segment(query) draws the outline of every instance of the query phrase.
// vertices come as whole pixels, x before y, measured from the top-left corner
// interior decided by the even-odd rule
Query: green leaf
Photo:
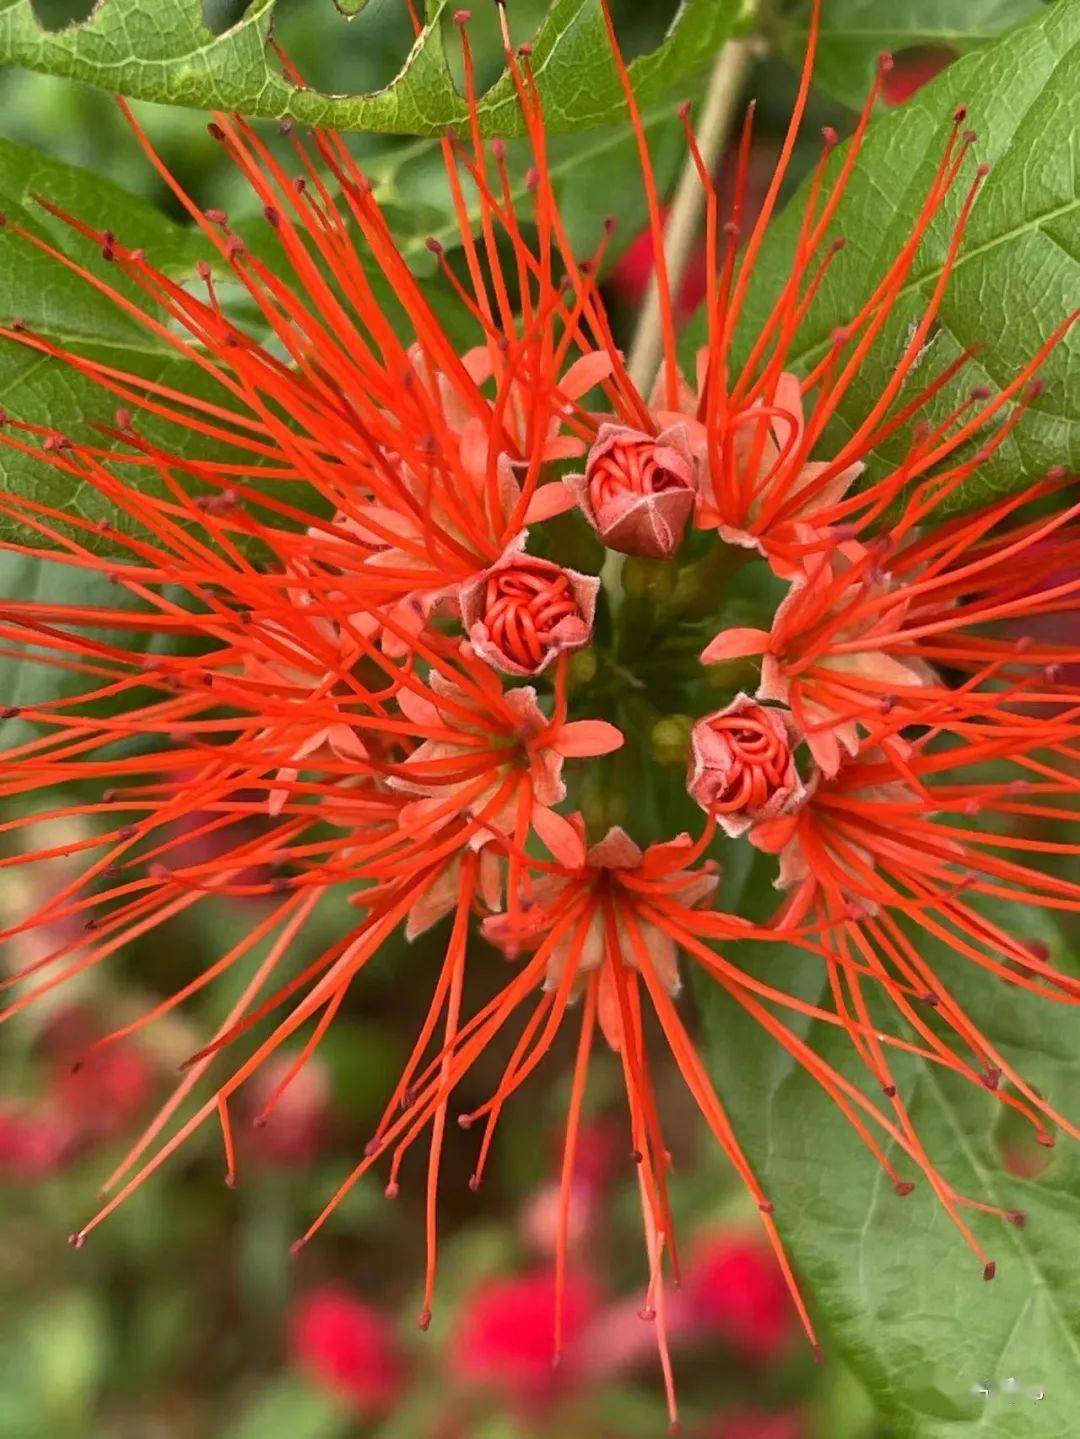
[[[697,989],[706,1017],[710,1070],[739,1136],[775,1207],[775,1216],[814,1312],[823,1324],[825,1346],[847,1359],[901,1439],[1036,1439],[1073,1432],[1080,1398],[1080,1270],[1080,1147],[1063,1135],[1047,1170],[1034,1181],[1007,1174],[995,1141],[1003,1106],[983,1088],[915,1061],[895,1064],[897,1085],[930,1158],[961,1193],[1027,1214],[1024,1228],[970,1210],[966,1217],[998,1266],[993,1283],[983,1282],[981,1268],[922,1178],[902,1153],[890,1152],[903,1176],[918,1180],[915,1192],[901,1199],[824,1091],[733,1002],[702,982]],[[922,934],[919,950],[976,1023],[1035,1087],[1068,1111],[1080,1077],[1073,1012],[998,981]],[[741,955],[758,976],[827,1009],[832,1005],[817,959],[779,945]],[[881,1104],[842,1031],[826,1024],[797,1022],[791,1026],[818,1053]],[[1050,944],[1054,964],[1070,965],[1065,944],[1044,915],[1014,910],[998,919]],[[884,1010],[876,1022],[896,1033]]]
[[[901,0],[828,0],[823,11],[814,84],[852,108],[859,109],[871,85],[879,53],[915,47],[946,47],[960,55],[979,48],[1042,8],[1043,0]],[[775,29],[779,49],[796,65],[800,64],[806,49],[808,6],[804,4],[783,18]]]
[[[0,595],[27,603],[41,603],[114,611],[121,617],[124,611],[143,612],[146,606],[123,587],[111,584],[102,573],[0,550]],[[0,694],[3,708],[28,708],[61,698],[83,695],[92,683],[83,672],[40,661],[52,657],[67,658],[54,649],[40,650],[13,645],[6,634],[0,633]],[[95,639],[156,653],[167,647],[166,637],[148,632],[137,632],[96,628]],[[8,749],[32,737],[39,731],[18,718],[2,721],[3,748]]]
[[[98,1297],[73,1289],[54,1298],[22,1319],[26,1374],[35,1395],[43,1424],[59,1439],[86,1433],[106,1360],[106,1326]]]
[[[95,228],[117,231],[128,245],[144,248],[166,274],[185,281],[208,251],[199,234],[171,223],[155,208],[94,175],[0,139],[0,212],[72,257],[90,273],[134,299],[139,292],[102,259],[96,248],[35,203],[35,195],[45,196]],[[31,331],[102,362],[194,393],[218,397],[202,372],[124,313],[123,309],[57,260],[29,245],[9,227],[0,228],[0,315],[6,324],[21,319]],[[107,391],[62,363],[10,341],[0,340],[0,406],[8,415],[76,437],[88,438],[90,424],[112,422],[118,402]],[[0,484],[5,490],[66,509],[71,514],[94,521],[106,512],[96,492],[5,446],[0,446]],[[165,428],[148,419],[144,432],[151,437],[163,435]],[[32,543],[43,543],[27,531],[20,536]],[[5,518],[0,526],[9,535],[10,525]]]
[[[30,0],[0,0],[0,61],[78,79],[140,98],[204,108],[218,107],[269,118],[290,117],[300,122],[341,129],[432,135],[466,120],[466,107],[452,79],[442,21],[453,12],[448,0],[431,0],[427,24],[396,77],[385,88],[368,95],[340,96],[298,87],[286,79],[268,51],[275,0],[253,0],[239,21],[216,36],[204,23],[202,0],[101,0],[86,22],[49,33],[40,26]],[[578,130],[609,122],[624,109],[618,80],[609,52],[598,0],[555,0],[533,41],[533,62],[551,130]],[[631,67],[643,103],[659,97],[714,56],[743,10],[742,0],[684,0],[662,44],[653,51],[634,60]],[[481,124],[488,133],[521,134],[522,125],[511,79],[506,73],[480,101]]]
[[[848,243],[833,264],[792,349],[792,368],[804,374],[826,353],[833,331],[846,323],[866,300],[910,233],[942,150],[952,112],[962,103],[977,134],[976,158],[991,165],[940,313],[938,329],[905,396],[969,348],[978,347],[977,356],[927,413],[941,419],[970,387],[983,384],[996,391],[1014,377],[1075,306],[1080,289],[1080,250],[1075,133],[1080,120],[1080,4],[1055,4],[986,49],[960,60],[898,110],[875,119],[833,227]],[[961,498],[965,504],[1028,484],[1054,465],[1080,463],[1080,337],[1073,331],[1042,368],[1046,389],[996,456],[970,479]],[[916,264],[888,322],[839,408],[839,433],[850,434],[882,391],[938,278],[967,182],[962,180],[927,235]],[[777,223],[762,250],[741,331],[744,345],[758,329],[789,270],[794,235],[807,191],[803,188]],[[906,443],[900,435],[882,457],[897,460]]]

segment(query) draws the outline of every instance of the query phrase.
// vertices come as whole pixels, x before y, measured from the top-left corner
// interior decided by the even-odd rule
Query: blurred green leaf
[[[1073,150],[1080,113],[1080,4],[1055,4],[996,43],[957,62],[895,112],[875,119],[837,215],[833,230],[848,242],[831,266],[790,354],[791,368],[805,374],[826,353],[832,334],[850,320],[873,292],[891,259],[909,237],[938,162],[953,110],[962,103],[977,134],[976,156],[992,167],[971,218],[961,254],[941,307],[936,333],[901,402],[968,349],[978,352],[925,412],[929,419],[942,419],[973,385],[999,389],[1012,379],[1074,307],[1080,289],[1077,172]],[[1053,465],[1080,463],[1080,340],[1074,330],[1043,365],[1044,392],[1034,401],[1015,433],[969,481],[956,502],[968,503],[1029,484]],[[925,238],[916,265],[887,322],[839,406],[836,437],[851,435],[890,377],[941,270],[966,183],[962,178]],[[773,228],[761,251],[740,330],[744,349],[758,332],[790,268],[794,240],[807,192],[804,186]],[[897,462],[908,438],[899,434],[883,448],[879,459]],[[847,147],[841,147],[829,172],[835,175]],[[688,349],[700,330],[700,320],[690,330]]]
[[[467,118],[466,107],[454,84],[444,40],[444,19],[454,11],[448,0],[430,0],[427,24],[397,76],[386,87],[369,95],[337,96],[291,84],[268,54],[275,0],[254,0],[236,23],[215,36],[204,21],[202,0],[103,0],[84,23],[52,32],[42,29],[30,0],[0,2],[0,61],[86,81],[141,98],[205,108],[216,107],[342,129],[432,135]],[[533,42],[533,63],[551,130],[580,130],[610,121],[623,107],[617,76],[609,54],[599,0],[554,0]],[[655,99],[713,57],[744,8],[741,0],[684,0],[664,40],[655,50],[634,60],[631,67],[643,101]],[[521,134],[522,124],[511,78],[506,73],[480,101],[481,124],[488,133]]]
[[[877,1412],[866,1391],[846,1365],[831,1362],[827,1365],[821,1392],[816,1405],[822,1430],[831,1439],[871,1439],[880,1432]]]
[[[994,1138],[1000,1102],[980,1087],[916,1061],[894,1065],[898,1089],[930,1158],[963,1195],[1026,1212],[1026,1228],[968,1210],[966,1216],[999,1268],[991,1285],[928,1186],[902,1153],[890,1151],[905,1178],[919,1179],[915,1193],[901,1199],[823,1090],[717,986],[697,986],[708,1027],[710,1068],[739,1137],[765,1188],[813,1311],[823,1322],[825,1342],[841,1352],[903,1439],[946,1439],[960,1432],[983,1439],[1038,1439],[1071,1433],[1080,1399],[1080,1255],[1073,1240],[1080,1222],[1080,1149],[1066,1138],[1039,1180],[1022,1180],[1005,1172]],[[918,935],[919,950],[976,1024],[1038,1089],[1067,1109],[1080,1075],[1072,1011],[1002,983],[925,934]],[[778,944],[747,956],[758,976],[824,1008],[832,1005],[818,960]],[[832,1065],[881,1102],[842,1029],[797,1020],[790,1026]],[[1054,964],[1071,966],[1066,944],[1044,914],[1014,909],[996,916],[1014,932],[1049,943]],[[1012,1377],[1031,1394],[1004,1394],[1000,1387]],[[883,1009],[876,1022],[896,1033]],[[975,1392],[985,1382],[993,1392],[988,1400]]]
[[[245,1406],[236,1423],[222,1430],[223,1439],[341,1439],[356,1432],[355,1418],[329,1396],[296,1378],[284,1378],[266,1386]]]
[[[35,1310],[25,1321],[24,1336],[27,1380],[35,1394],[43,1430],[58,1439],[76,1439],[86,1433],[106,1355],[104,1318],[98,1301],[83,1291],[70,1291],[53,1298],[50,1303]]]
[[[1042,8],[1043,0],[901,0],[829,0],[824,4],[814,84],[856,110],[867,95],[881,51],[901,51],[910,47],[944,47],[961,55],[982,46]],[[775,30],[779,49],[796,65],[801,64],[806,48],[809,4],[804,0],[797,8],[783,15]]]

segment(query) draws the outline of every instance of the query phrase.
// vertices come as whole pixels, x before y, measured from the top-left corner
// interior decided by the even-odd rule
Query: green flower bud
[[[573,690],[589,683],[594,679],[597,671],[597,656],[594,648],[590,646],[573,653],[569,659],[567,677],[568,689]]]
[[[650,736],[650,747],[652,756],[659,765],[674,767],[687,765],[690,736],[695,721],[683,713],[663,717],[653,726]]]

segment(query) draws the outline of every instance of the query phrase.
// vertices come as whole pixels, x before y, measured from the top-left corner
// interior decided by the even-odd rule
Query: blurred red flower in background
[[[724,1338],[744,1359],[762,1362],[775,1359],[793,1333],[795,1312],[783,1277],[769,1248],[751,1236],[732,1233],[706,1238],[688,1264],[681,1299],[685,1307],[684,1320],[697,1331],[714,1333]]]
[[[0,1103],[0,1180],[7,1182],[30,1182],[37,1181],[57,1172],[72,1153],[73,1127],[69,1119],[55,1106],[35,1107],[14,1102]]]
[[[50,1101],[70,1122],[80,1147],[125,1131],[153,1098],[156,1066],[144,1046],[123,1038],[100,1044],[103,1028],[94,1015],[80,1006],[71,1006],[52,1019],[44,1035],[51,1073],[48,1085]]]
[[[611,271],[610,283],[613,293],[626,304],[636,305],[644,299],[654,268],[654,247],[651,231],[647,226],[633,240]],[[680,318],[686,318],[699,306],[705,297],[707,268],[704,247],[699,246],[690,259],[683,278],[677,304]],[[667,219],[667,206],[662,210],[662,219]]]
[[[35,1097],[6,1101],[0,1107],[0,1178],[16,1182],[41,1179],[57,1173],[80,1154],[119,1133],[136,1118],[152,1096],[156,1068],[143,1047],[122,1040],[99,1049],[92,1046],[101,1029],[90,1012],[78,1005],[71,1005],[52,1018],[42,1034],[46,1074]]]
[[[336,1393],[367,1415],[389,1410],[401,1389],[404,1377],[403,1364],[396,1349],[391,1320],[377,1309],[355,1298],[348,1290],[336,1285],[324,1285],[304,1295],[296,1305],[290,1322],[289,1347],[293,1361],[321,1386]]]
[[[951,63],[956,57],[956,52],[947,46],[917,46],[895,54],[893,58],[893,66],[883,78],[881,94],[885,103],[891,106],[900,105]]]
[[[454,1376],[467,1383],[499,1390],[507,1399],[525,1408],[541,1405],[576,1379],[582,1349],[576,1343],[598,1308],[598,1293],[593,1283],[583,1274],[568,1273],[562,1303],[562,1332],[566,1350],[565,1362],[554,1364],[552,1347],[556,1310],[556,1282],[553,1268],[518,1277],[490,1279],[478,1287],[467,1301],[460,1317],[459,1338],[449,1357]]]

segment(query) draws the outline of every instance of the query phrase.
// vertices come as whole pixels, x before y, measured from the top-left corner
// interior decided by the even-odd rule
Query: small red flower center
[[[595,511],[628,492],[638,496],[690,488],[686,477],[667,467],[658,456],[671,452],[648,438],[617,441],[591,462],[589,468],[589,499]]]
[[[710,722],[710,731],[726,749],[729,763],[725,781],[710,799],[710,809],[715,814],[747,810],[753,812],[764,806],[778,788],[785,784],[791,760],[791,751],[787,739],[770,724],[765,713],[756,707],[737,714],[718,717]]]
[[[489,576],[485,585],[483,619],[493,642],[507,657],[527,670],[540,666],[554,641],[552,632],[559,623],[569,618],[585,619],[574,595],[570,575],[549,565],[531,562],[527,559],[501,568]]]

